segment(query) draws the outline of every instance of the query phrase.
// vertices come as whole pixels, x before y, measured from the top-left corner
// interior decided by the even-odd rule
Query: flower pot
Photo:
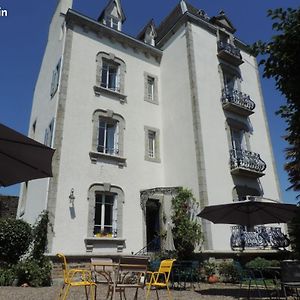
[[[212,283],[211,284],[218,282],[219,279],[217,275],[213,274],[214,275],[210,275],[208,278],[208,283]]]

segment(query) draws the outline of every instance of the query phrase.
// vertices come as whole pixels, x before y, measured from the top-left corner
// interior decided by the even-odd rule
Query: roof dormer
[[[210,22],[219,27],[224,29],[232,34],[235,33],[236,29],[235,28],[231,22],[228,18],[223,10],[221,10],[218,15],[211,18]]]
[[[113,29],[121,31],[122,27],[122,23],[124,22],[126,18],[122,8],[121,5],[120,0],[110,0],[98,19],[98,21],[109,27],[113,28]]]
[[[138,39],[152,46],[155,46],[155,39],[157,35],[156,32],[156,27],[153,19],[151,19],[146,25],[143,29],[138,35],[137,38]]]

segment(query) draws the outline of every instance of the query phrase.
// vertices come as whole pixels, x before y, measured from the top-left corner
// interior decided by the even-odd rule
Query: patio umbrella
[[[14,184],[34,179],[48,177],[52,177],[52,170],[51,166],[52,162],[52,157],[55,150],[31,139],[7,127],[0,123],[0,185],[5,187]]]
[[[198,216],[217,224],[236,224],[246,226],[251,226],[267,224],[274,223],[285,223],[291,220],[297,213],[300,209],[296,205],[290,204],[285,204],[274,201],[270,201],[261,199],[255,200],[249,200],[241,201],[225,204],[209,206],[205,207],[198,215]]]
[[[167,228],[166,239],[165,246],[165,250],[168,251],[175,251],[176,249],[174,243],[172,229],[171,225],[168,221]]]

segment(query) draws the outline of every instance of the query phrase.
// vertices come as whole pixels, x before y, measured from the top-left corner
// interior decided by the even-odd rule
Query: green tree
[[[171,216],[174,227],[172,231],[174,238],[174,242],[179,258],[188,258],[192,254],[194,250],[196,245],[200,243],[202,239],[202,235],[201,228],[200,224],[195,221],[191,218],[191,212],[192,208],[196,201],[191,191],[187,189],[180,188],[176,196],[172,200],[172,216]]]
[[[274,21],[273,28],[277,33],[269,42],[265,42],[259,41],[252,46],[255,55],[261,54],[263,57],[260,61],[260,65],[263,65],[264,69],[263,76],[269,78],[274,78],[276,87],[286,99],[285,103],[281,105],[277,113],[285,120],[287,126],[286,129],[285,139],[289,145],[285,151],[286,159],[285,170],[287,171],[291,185],[288,189],[292,189],[295,191],[300,191],[300,54],[300,9],[294,9],[290,8],[286,9],[280,8],[268,11],[268,15]]]

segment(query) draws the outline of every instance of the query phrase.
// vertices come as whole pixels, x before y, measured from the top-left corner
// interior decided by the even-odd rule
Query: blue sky
[[[0,0],[0,100],[1,104],[0,115],[0,122],[21,132],[27,134],[34,88],[47,40],[48,28],[57,0],[29,0],[25,1],[15,0]],[[274,33],[271,28],[272,21],[266,17],[268,8],[287,7],[299,8],[299,0],[274,0],[270,1],[254,0],[250,1],[226,0],[189,0],[191,4],[200,9],[204,9],[210,17],[216,15],[222,8],[237,29],[236,36],[243,41],[250,44],[258,40],[269,40]],[[284,191],[289,185],[286,173],[284,172],[283,167],[285,161],[283,151],[286,145],[281,138],[284,134],[285,123],[274,113],[283,101],[280,93],[276,91],[272,80],[262,79],[262,86],[276,162],[284,201],[294,203],[296,202],[296,193]],[[122,0],[123,8],[127,19],[122,30],[130,35],[135,36],[152,17],[157,25],[171,10],[180,0],[153,0],[149,1],[135,0]],[[108,0],[75,0],[72,8],[92,18],[97,18]],[[0,193],[18,195],[19,185],[6,188],[1,188]],[[8,13],[8,17],[2,16],[1,12],[4,8]]]

